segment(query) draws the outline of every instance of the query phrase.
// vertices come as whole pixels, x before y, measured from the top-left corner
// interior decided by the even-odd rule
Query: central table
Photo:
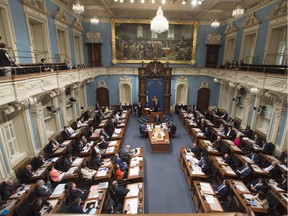
[[[154,153],[168,153],[169,151],[170,144],[169,135],[169,131],[167,130],[163,130],[159,128],[157,131],[148,131],[149,139],[151,147],[151,152]],[[159,132],[161,134],[158,136]]]

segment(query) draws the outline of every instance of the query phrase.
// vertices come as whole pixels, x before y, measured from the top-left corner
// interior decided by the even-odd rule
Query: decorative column
[[[32,116],[34,121],[35,121],[39,138],[39,139],[41,146],[37,146],[37,143],[36,145],[36,149],[38,149],[46,145],[47,139],[48,141],[46,134],[46,129],[44,120],[43,107],[41,102],[39,103],[37,103],[31,107]]]
[[[76,103],[75,105],[76,113],[77,117],[80,116],[81,112],[81,105],[80,100],[81,92],[82,82],[78,82],[80,83],[77,83],[77,86],[74,92],[75,94]]]
[[[255,100],[255,95],[253,94],[248,94],[246,97],[244,109],[244,115],[242,121],[242,127],[245,128],[247,126],[248,122],[249,114],[253,106],[254,98]]]
[[[63,127],[68,124],[67,118],[66,105],[66,99],[65,88],[60,88],[62,89],[58,89],[59,94],[58,101],[59,103],[62,116],[60,117],[62,117],[61,126]]]
[[[171,90],[171,81],[170,77],[166,77],[165,80],[165,87],[164,102],[164,113],[167,115],[171,114],[170,113],[170,106]]]
[[[268,130],[267,139],[268,140],[273,143],[275,143],[277,138],[278,133],[280,125],[280,122],[282,115],[286,110],[286,109],[281,102],[275,102],[274,105],[273,109],[269,126]]]
[[[255,130],[257,117],[258,116],[256,111],[253,111],[252,117],[251,120],[251,129]],[[261,93],[257,93],[259,94],[256,94],[255,102],[254,103],[254,107],[259,107],[260,103]]]

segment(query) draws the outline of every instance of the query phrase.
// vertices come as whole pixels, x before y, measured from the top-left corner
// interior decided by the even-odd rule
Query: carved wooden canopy
[[[171,76],[171,68],[168,68],[168,65],[165,69],[164,63],[163,65],[160,61],[157,61],[157,59],[155,59],[149,63],[148,64],[146,68],[139,68],[138,73],[139,71],[139,76],[145,76],[156,77]]]

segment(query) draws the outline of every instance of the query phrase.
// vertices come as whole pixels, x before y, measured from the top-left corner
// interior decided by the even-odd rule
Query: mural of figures
[[[117,60],[151,60],[155,58],[159,60],[168,60],[190,61],[192,57],[193,31],[194,28],[193,25],[170,25],[168,31],[160,34],[157,34],[150,31],[150,24],[140,24],[122,23],[124,24],[117,23],[115,26],[115,34],[116,56]]]

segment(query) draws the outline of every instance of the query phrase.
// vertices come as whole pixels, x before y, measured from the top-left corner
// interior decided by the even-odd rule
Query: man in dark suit
[[[47,207],[52,208],[52,204],[48,202],[41,197],[37,197],[34,201],[31,207],[32,214],[30,215],[34,216],[38,216],[43,215],[40,212],[44,205],[45,206],[49,206]]]
[[[68,128],[69,127],[65,126],[63,131],[61,133],[63,139],[65,140],[69,139],[70,135],[71,135],[68,130]]]
[[[107,141],[110,137],[107,133],[104,128],[102,128],[101,127],[100,136],[104,136],[105,140]]]
[[[124,199],[124,198],[130,190],[123,187],[124,186],[119,186],[117,181],[113,181],[112,184],[112,189],[114,192],[117,199]]]
[[[256,193],[260,191],[267,192],[268,188],[268,186],[266,180],[262,178],[258,178],[258,179],[251,182],[251,184],[248,184],[249,189],[254,193]]]
[[[263,171],[270,175],[270,176],[274,176],[278,171],[278,163],[276,161],[272,161],[270,164],[270,162],[266,164],[265,168],[263,168]]]
[[[7,182],[3,183],[5,185],[2,187],[1,194],[1,198],[4,200],[8,200],[10,196],[18,191],[19,191],[19,186],[23,186],[24,185],[20,185],[14,184],[14,183],[12,179],[8,179],[10,180],[7,180]]]
[[[225,136],[227,136],[230,140],[234,140],[236,136],[236,134],[234,130],[233,131],[232,126],[229,126],[225,134]]]
[[[192,146],[191,151],[195,154],[196,158],[200,158],[200,155],[202,150],[198,143],[196,142],[192,144]]]
[[[109,144],[105,139],[104,136],[100,136],[100,139],[98,143],[97,144],[98,147],[102,149],[107,149],[107,148]]]
[[[232,166],[234,165],[234,161],[232,157],[232,156],[227,153],[222,157],[223,163],[229,164],[227,165]]]
[[[31,164],[34,170],[36,170],[42,166],[45,162],[45,159],[43,155],[41,154],[39,155],[37,156],[39,157],[35,157],[31,162]]]
[[[202,164],[205,162],[207,162],[207,158],[206,153],[202,152],[201,152],[200,156],[201,155],[200,159],[198,163],[198,166],[202,167]]]
[[[248,157],[258,165],[260,164],[260,158],[258,154],[257,154],[255,150],[252,150],[251,153],[250,153],[246,156]]]
[[[252,171],[251,164],[247,162],[246,161],[245,165],[244,165],[236,170],[236,174],[240,177],[247,177],[251,175]]]
[[[217,136],[217,140],[213,143],[214,148],[218,151],[221,152],[222,144],[222,140],[220,136]]]
[[[82,199],[80,200],[85,200],[88,194],[88,191],[77,188],[75,183],[71,183],[71,186],[69,192],[70,200],[74,200],[78,197]]]
[[[229,193],[229,184],[227,180],[225,180],[227,179],[223,180],[223,183],[217,187],[215,191],[218,196],[219,194],[219,196],[221,200],[225,200],[227,197]]]
[[[111,120],[108,124],[107,128],[107,132],[110,137],[113,135],[115,128],[115,121],[116,120],[112,119]]]
[[[73,162],[72,155],[68,154],[70,155],[67,155],[63,162],[63,168],[64,170],[63,171],[67,172],[70,168]]]
[[[242,131],[244,135],[248,137],[250,139],[251,139],[253,135],[253,130],[249,127],[251,126],[247,125],[245,130]]]
[[[29,179],[33,176],[34,172],[32,171],[32,167],[29,163],[28,166],[27,164],[25,168],[22,172],[21,177],[22,180],[27,180]]]
[[[46,185],[45,184],[44,180],[40,179],[39,179],[36,184],[36,186],[35,193],[37,197],[41,197],[45,199],[46,201],[47,199],[51,194],[51,192],[48,186]]]
[[[208,139],[210,140],[211,136],[211,132],[209,127],[206,126],[204,130],[204,136]]]
[[[158,112],[159,110],[159,105],[157,101],[156,100],[153,106],[153,112]]]
[[[273,155],[271,154],[273,153],[275,146],[271,143],[267,143],[267,141],[265,138],[262,142],[261,149],[267,154]]]
[[[72,202],[74,203],[70,206],[69,211],[71,213],[75,213],[84,214],[84,212],[82,208],[81,203],[82,201],[80,197],[78,197]]]

